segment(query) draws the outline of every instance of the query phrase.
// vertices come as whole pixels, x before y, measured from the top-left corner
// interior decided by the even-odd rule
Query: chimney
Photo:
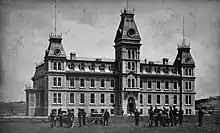
[[[70,60],[74,60],[76,57],[76,53],[75,52],[71,52],[70,55]]]
[[[161,59],[163,60],[163,65],[168,65],[168,60],[170,59],[166,58]]]

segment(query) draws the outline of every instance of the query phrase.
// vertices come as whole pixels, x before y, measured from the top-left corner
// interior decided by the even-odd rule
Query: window
[[[193,114],[192,113],[192,110],[190,108],[189,110],[189,115]]]
[[[91,95],[90,103],[95,103],[95,94],[93,92]]]
[[[141,79],[140,82],[140,88],[143,88],[143,83]]]
[[[143,96],[144,95],[140,94],[140,104],[143,104]]]
[[[192,89],[191,82],[189,82],[188,85],[189,85],[188,89],[191,90]]]
[[[57,103],[57,93],[53,93],[53,103]]]
[[[160,67],[156,67],[155,70],[155,72],[159,74],[160,72]]]
[[[84,62],[83,64],[82,62],[81,67],[79,67],[80,70],[84,70],[85,66]]]
[[[61,101],[61,93],[58,93],[58,102],[60,105]]]
[[[189,69],[185,68],[185,75],[188,75],[188,70]]]
[[[91,65],[91,70],[95,70],[95,64],[93,62]]]
[[[57,77],[54,77],[53,80],[53,86],[56,87],[57,85]]]
[[[53,62],[53,70],[57,70],[57,62]]]
[[[186,109],[185,112],[186,110],[185,114],[187,115],[191,115],[192,114],[192,110],[190,109]]]
[[[111,83],[110,87],[113,88],[114,88],[114,80],[112,78],[110,82],[111,82],[110,85]]]
[[[101,94],[101,103],[105,103],[105,95],[103,94]]]
[[[151,73],[152,69],[150,66],[148,67],[146,67],[146,72]]]
[[[140,109],[140,114],[143,114],[143,109]]]
[[[74,87],[74,78],[70,78],[70,87]]]
[[[135,87],[135,79],[132,79],[132,87]]]
[[[169,82],[167,81],[165,81],[165,89],[169,89]]]
[[[95,80],[93,79],[91,79],[91,88],[95,88]]]
[[[135,64],[136,63],[132,62],[132,70],[135,70]]]
[[[101,64],[100,69],[100,70],[104,71],[105,69],[105,64]]]
[[[80,79],[80,87],[83,88],[84,86],[84,79],[82,79],[84,78]]]
[[[132,59],[135,59],[135,52],[136,51],[132,50]]]
[[[55,104],[59,103],[57,104],[61,104],[61,93],[53,93],[53,103]]]
[[[169,95],[165,95],[165,105],[169,105]]]
[[[74,103],[74,93],[70,93],[70,99],[69,103],[72,104]]]
[[[58,86],[61,87],[61,77],[58,77]]]
[[[40,94],[38,93],[36,93],[36,106],[40,106]]]
[[[110,103],[114,103],[114,94],[110,94]]]
[[[148,88],[151,88],[151,81],[148,81]]]
[[[131,87],[131,79],[128,79],[128,87]]]
[[[156,104],[160,105],[160,95],[157,95],[157,103]]]
[[[177,83],[178,82],[174,81],[174,90],[178,89],[177,88]]]
[[[160,81],[157,81],[157,89],[160,89]]]
[[[105,86],[105,80],[103,79],[101,79],[101,88],[104,88]]]
[[[114,114],[114,109],[111,109],[110,112],[112,114]]]
[[[190,76],[192,76],[192,69],[188,69],[189,75]]]
[[[61,62],[58,62],[58,70],[61,70]]]
[[[142,68],[144,67],[140,66],[140,72],[144,72],[142,70],[144,69]]]
[[[74,69],[75,66],[74,63],[71,63],[70,65],[70,69]]]
[[[132,63],[128,62],[128,70],[132,69],[131,68],[131,64]]]
[[[174,103],[172,104],[176,105],[177,103],[177,95],[174,95]]]
[[[131,53],[129,49],[128,51],[128,59],[132,58],[131,57]]]
[[[186,115],[188,115],[188,109],[184,110],[186,111]]]
[[[185,82],[185,89],[188,90],[188,82]]]
[[[185,98],[185,104],[187,105],[191,105],[191,95],[186,95]]]
[[[80,103],[83,104],[84,102],[84,94],[82,94],[84,93],[80,94]]]

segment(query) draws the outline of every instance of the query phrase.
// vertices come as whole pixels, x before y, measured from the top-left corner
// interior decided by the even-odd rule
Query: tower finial
[[[183,42],[185,38],[184,37],[184,16],[182,17],[183,25]]]
[[[128,11],[128,0],[126,0],[126,8]]]
[[[54,1],[55,3],[55,36],[56,34],[56,0]]]

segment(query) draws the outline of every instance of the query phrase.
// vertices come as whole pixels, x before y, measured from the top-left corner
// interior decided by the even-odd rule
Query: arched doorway
[[[127,108],[127,112],[131,114],[133,113],[136,107],[135,101],[134,97],[129,97],[128,100]]]

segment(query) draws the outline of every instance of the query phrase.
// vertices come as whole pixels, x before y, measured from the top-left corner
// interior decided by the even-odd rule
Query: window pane
[[[169,82],[167,80],[165,83],[165,89],[169,89]]]
[[[143,85],[141,84],[143,84],[141,79],[140,81],[140,88],[143,88]]]
[[[57,62],[54,62],[53,65],[53,70],[57,70]]]
[[[95,87],[95,80],[93,79],[91,79],[91,87]]]
[[[53,103],[57,103],[57,93],[53,93]]]
[[[55,76],[53,79],[53,86],[57,86],[57,78]]]
[[[128,87],[131,87],[131,81],[132,80],[128,79]]]
[[[174,82],[174,89],[177,89],[177,82]]]
[[[157,104],[160,104],[160,95],[157,95]]]
[[[177,104],[177,95],[174,95],[174,104]]]
[[[84,94],[81,94],[80,97],[80,103],[84,103]]]
[[[131,68],[131,65],[129,61],[128,63],[128,70],[132,69]]]
[[[143,95],[141,93],[140,98],[140,104],[143,104]]]
[[[104,94],[101,94],[101,103],[104,103],[105,102],[105,98]]]
[[[165,95],[165,104],[169,104],[169,96],[167,95]]]
[[[74,87],[74,78],[70,78],[70,86],[73,87]]]
[[[112,114],[114,114],[114,109],[111,109],[110,112]]]
[[[157,89],[160,89],[160,81],[157,81]]]
[[[105,83],[104,79],[101,79],[101,87],[105,87],[105,84],[104,81]]]
[[[132,62],[132,70],[135,70],[135,64],[136,63]]]
[[[132,79],[132,87],[135,87],[135,81],[136,80]]]
[[[114,87],[114,80],[111,80],[111,87]]]
[[[58,103],[61,103],[61,93],[58,93]]]
[[[191,105],[191,95],[188,96],[189,100],[189,104]]]
[[[70,93],[70,103],[74,103],[74,93]]]
[[[191,90],[191,82],[189,82],[189,90]]]
[[[38,92],[36,95],[36,106],[40,106],[40,94]]]
[[[131,57],[131,53],[129,49],[128,51],[128,59],[132,58]]]
[[[151,95],[148,95],[148,104],[151,104]]]
[[[61,70],[61,62],[58,62],[58,70]]]
[[[91,94],[91,103],[95,103],[95,94]]]
[[[58,80],[58,86],[61,86],[61,77],[59,77]]]
[[[151,81],[148,81],[148,88],[151,88]]]
[[[185,104],[188,104],[188,96],[186,94],[185,99]]]
[[[84,79],[80,79],[80,87],[84,87]]]
[[[110,103],[114,103],[114,94],[110,94]]]

